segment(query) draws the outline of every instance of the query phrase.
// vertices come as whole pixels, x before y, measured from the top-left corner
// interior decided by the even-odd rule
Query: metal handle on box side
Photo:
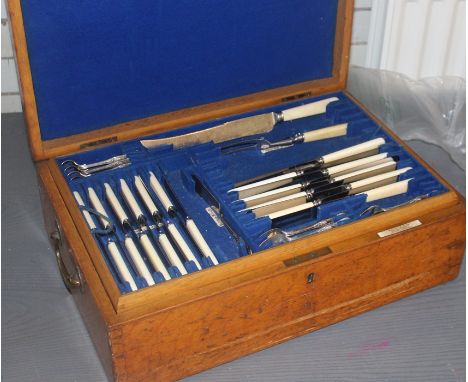
[[[60,250],[61,246],[61,237],[58,225],[56,230],[50,234],[50,238],[53,243],[56,260],[58,268],[62,278],[64,284],[68,291],[71,293],[73,289],[81,288],[83,284],[81,274],[77,268],[77,275],[75,276],[71,274],[67,269],[63,261],[62,255]]]

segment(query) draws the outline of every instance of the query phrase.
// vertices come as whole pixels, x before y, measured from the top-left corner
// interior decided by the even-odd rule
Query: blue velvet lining
[[[28,0],[21,3],[42,139],[47,140],[86,132],[127,121],[297,83],[331,76],[338,0],[200,0],[179,0],[101,1]]]
[[[325,114],[279,124],[265,137],[273,141],[295,134],[348,121],[348,136],[304,144],[264,154],[254,150],[228,155],[221,154],[220,147],[211,142],[173,151],[171,145],[150,150],[143,148],[138,140],[131,141],[58,159],[59,163],[66,158],[87,163],[124,153],[131,159],[132,165],[126,168],[111,171],[69,182],[71,189],[79,192],[87,205],[89,204],[86,192],[86,186],[92,186],[100,196],[108,213],[115,218],[103,195],[103,182],[109,182],[125,207],[115,183],[120,178],[124,178],[133,190],[133,176],[139,174],[148,185],[148,171],[153,171],[164,185],[170,184],[174,193],[187,212],[203,230],[204,237],[221,263],[249,254],[248,247],[255,253],[268,247],[260,247],[262,233],[275,226],[287,229],[297,228],[341,213],[348,218],[338,224],[346,224],[364,218],[359,215],[372,203],[387,208],[409,201],[418,195],[435,195],[448,191],[422,165],[391,138],[356,105],[341,92],[313,98],[309,102],[332,96],[339,96],[339,101],[329,104]],[[363,195],[356,195],[325,204],[315,209],[301,212],[294,216],[273,222],[267,217],[256,219],[252,213],[239,211],[244,207],[242,202],[232,203],[238,198],[234,193],[226,193],[236,182],[320,157],[325,154],[378,137],[385,137],[386,143],[379,150],[399,157],[398,168],[410,166],[412,170],[400,176],[400,180],[411,178],[408,193],[368,204]],[[241,237],[241,244],[236,241],[225,227],[219,227],[206,210],[211,205],[196,193],[193,175],[197,175],[210,189],[220,203],[224,217]],[[137,276],[123,246],[124,231],[118,227],[111,239],[116,241],[130,266],[138,285],[142,287],[146,285],[145,281]],[[124,293],[130,290],[118,277],[106,248],[106,238],[99,237],[98,242],[120,289]],[[269,111],[277,111],[304,103],[296,102],[237,116],[233,119]],[[192,249],[204,268],[212,266],[198,251],[195,245],[191,243]],[[176,223],[183,233],[182,219],[165,214],[164,219]],[[220,122],[192,126],[190,129],[202,129]],[[186,263],[187,271],[195,271],[194,263]],[[150,231],[156,244],[157,231],[154,226]],[[180,275],[172,266],[169,271],[174,278]],[[162,282],[162,275],[154,273],[155,281]],[[149,269],[153,270],[151,264],[147,261]],[[134,229],[138,225],[133,221]],[[149,191],[155,199],[155,194]],[[187,234],[186,239],[191,242]],[[151,217],[147,215],[148,222]],[[96,220],[98,228],[100,223]]]

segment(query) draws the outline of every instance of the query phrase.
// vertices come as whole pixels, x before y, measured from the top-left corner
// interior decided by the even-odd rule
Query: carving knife
[[[349,195],[354,195],[360,193],[382,186],[394,183],[397,181],[399,175],[403,174],[412,169],[410,166],[405,168],[389,172],[349,183],[345,183],[332,188],[328,187],[316,188],[313,193],[305,191],[289,196],[263,206],[259,206],[252,211],[256,218],[264,216],[283,210],[305,204],[311,202],[321,204],[325,201],[329,201],[339,199]]]
[[[287,169],[278,171],[271,176],[265,179],[248,183],[230,190],[227,192],[236,192],[241,199],[283,186],[288,179],[293,179],[316,170],[328,167],[332,164],[337,164],[338,161],[345,160],[349,161],[355,159],[355,156],[364,153],[368,153],[379,148],[386,141],[382,138],[378,138],[325,155],[317,159],[301,165],[291,167]]]
[[[172,145],[176,148],[212,141],[218,143],[242,137],[270,132],[276,124],[285,121],[291,121],[297,119],[325,113],[328,104],[339,100],[336,96],[322,100],[284,110],[280,112],[271,112],[227,122],[221,125],[198,131],[192,132],[182,135],[171,137],[149,140],[140,140],[141,144],[146,148],[154,148],[163,145]]]
[[[406,193],[408,189],[408,183],[415,178],[405,180],[379,187],[366,191],[357,194],[361,194],[366,195],[366,203],[390,197]],[[272,220],[287,216],[316,207],[328,201],[327,199],[321,199],[302,204],[266,215]]]

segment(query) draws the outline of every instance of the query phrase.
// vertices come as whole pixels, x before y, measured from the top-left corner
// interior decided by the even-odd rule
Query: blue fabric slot
[[[140,228],[120,193],[119,179],[124,179],[137,199],[149,227],[147,232],[172,278],[181,277],[180,271],[169,263],[158,243],[158,227],[139,196],[134,184],[134,176],[139,175],[146,185],[149,193],[162,215],[164,222],[175,224],[203,269],[213,266],[212,260],[204,257],[194,241],[185,229],[185,216],[180,207],[193,219],[220,263],[229,261],[268,248],[269,244],[261,247],[262,235],[272,227],[279,227],[286,230],[299,228],[329,218],[334,218],[337,225],[347,224],[366,217],[361,213],[374,204],[387,209],[408,202],[421,195],[437,195],[447,191],[444,186],[358,107],[342,93],[334,93],[302,101],[263,109],[222,120],[189,127],[190,130],[199,130],[230,120],[270,111],[276,111],[333,96],[339,97],[339,101],[329,104],[324,114],[279,124],[264,137],[272,142],[292,136],[297,133],[322,128],[338,123],[348,122],[348,136],[301,144],[264,154],[254,150],[248,150],[228,155],[223,154],[221,149],[224,144],[205,143],[175,150],[170,146],[148,150],[135,140],[60,158],[57,163],[69,159],[87,163],[126,153],[133,163],[128,167],[100,173],[73,181],[67,178],[72,190],[80,193],[86,205],[90,206],[86,188],[93,187],[116,227],[110,238],[116,241],[137,285],[143,287],[147,284],[136,272],[124,245],[125,234],[132,236],[156,283],[164,282],[161,274],[156,272],[144,253],[138,239]],[[237,199],[236,193],[228,193],[236,182],[315,159],[325,154],[382,136],[387,142],[378,149],[399,160],[396,168],[413,167],[410,171],[399,176],[399,180],[411,179],[407,193],[368,204],[364,195],[349,196],[294,215],[273,221],[267,217],[257,218],[250,212],[240,212],[246,205]],[[104,196],[104,182],[111,186],[130,219],[133,229],[125,233]],[[166,211],[149,184],[150,170],[158,178],[175,205],[178,212],[174,217]],[[106,246],[107,236],[95,236],[106,262],[122,293],[127,293],[130,287],[120,279]],[[194,175],[198,177],[210,190],[220,205],[222,217],[203,195],[196,194]],[[188,273],[197,272],[195,264],[178,254]],[[238,242],[221,220],[228,223],[242,239]],[[96,216],[91,216],[97,227],[103,227]],[[247,141],[253,137],[244,137],[235,141]],[[152,136],[160,137],[166,134]]]

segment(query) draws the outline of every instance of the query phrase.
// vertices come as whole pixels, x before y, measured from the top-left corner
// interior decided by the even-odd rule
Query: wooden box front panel
[[[464,236],[464,204],[421,216],[422,226],[382,239],[366,235],[330,247],[331,254],[291,267],[284,266],[283,271],[230,289],[213,291],[213,295],[118,325],[110,334],[114,356],[117,381],[139,381],[172,380],[198,372],[297,336],[323,327],[452,279],[458,274],[464,250],[464,241],[459,239]]]

